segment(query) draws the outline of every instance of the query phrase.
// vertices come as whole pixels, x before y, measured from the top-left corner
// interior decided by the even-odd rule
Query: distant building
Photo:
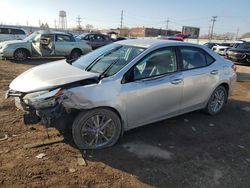
[[[130,37],[156,37],[160,35],[167,35],[171,36],[175,34],[180,33],[180,31],[167,30],[163,29],[151,28],[142,27],[138,27],[136,28],[131,28],[129,34]]]

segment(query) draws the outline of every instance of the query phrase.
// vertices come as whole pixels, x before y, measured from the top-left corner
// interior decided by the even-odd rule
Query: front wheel
[[[75,49],[71,52],[70,57],[70,59],[75,60],[79,58],[82,54],[82,52],[80,50],[76,49]]]
[[[118,140],[120,136],[121,130],[121,122],[119,117],[116,113],[111,110],[107,109],[94,109],[89,111],[80,113],[76,118],[73,124],[72,129],[73,138],[75,143],[79,149],[99,149],[111,146],[115,144]]]
[[[17,61],[25,61],[28,57],[27,51],[23,49],[17,49],[14,53],[14,59]]]
[[[222,111],[223,108],[226,102],[227,98],[227,93],[225,87],[221,86],[220,86],[216,88],[211,96],[205,109],[205,110],[208,114],[213,115],[217,114]]]

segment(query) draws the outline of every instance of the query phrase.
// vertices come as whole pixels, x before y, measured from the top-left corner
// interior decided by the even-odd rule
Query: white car
[[[212,50],[218,54],[224,56],[225,55],[227,50],[232,47],[232,44],[230,43],[222,43],[220,44],[219,44],[213,47]]]
[[[222,56],[225,56],[227,52],[230,48],[235,47],[235,45],[237,45],[246,41],[242,40],[239,40],[237,41],[236,41],[232,43],[222,43],[217,45],[212,48],[213,51]]]
[[[1,41],[16,40],[21,40],[27,37],[28,35],[28,33],[24,30],[19,28],[5,27],[0,26],[0,43]]]

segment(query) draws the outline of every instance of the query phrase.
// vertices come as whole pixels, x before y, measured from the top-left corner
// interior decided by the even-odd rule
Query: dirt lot
[[[47,139],[46,129],[40,125],[26,127],[22,121],[22,112],[16,109],[12,99],[4,100],[3,96],[13,78],[30,67],[49,60],[31,60],[24,64],[18,64],[8,61],[0,61],[0,117],[0,139],[7,134],[9,138],[0,142],[0,187],[152,187],[235,187],[243,188],[250,186],[250,67],[239,66],[239,78],[234,93],[222,113],[216,116],[209,116],[199,111],[187,114],[146,126],[127,132],[114,147],[103,150],[93,151],[79,151],[75,146],[70,135],[66,137],[64,142],[38,148],[26,149],[22,147],[26,144],[30,144]],[[87,166],[80,166],[77,161],[77,156],[81,152],[84,156]],[[49,132],[50,138],[56,138],[62,135],[55,129],[50,127]],[[41,153],[46,153],[45,157],[41,159],[35,157]]]

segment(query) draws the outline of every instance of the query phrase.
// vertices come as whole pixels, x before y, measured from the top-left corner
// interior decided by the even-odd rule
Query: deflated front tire
[[[76,118],[73,124],[72,129],[73,138],[75,143],[79,149],[99,149],[108,147],[114,145],[118,140],[120,136],[121,130],[121,122],[119,117],[116,113],[111,110],[102,108],[98,108],[100,109],[95,109],[87,111],[81,112]]]

